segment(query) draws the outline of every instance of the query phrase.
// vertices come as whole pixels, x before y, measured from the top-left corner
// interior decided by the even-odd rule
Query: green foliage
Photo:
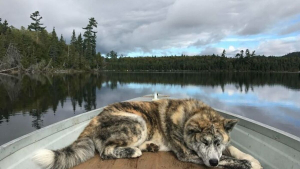
[[[244,56],[244,50],[241,50],[240,53],[239,57],[242,59]]]
[[[91,62],[96,55],[96,33],[98,33],[92,30],[95,28],[97,28],[97,24],[98,24],[96,20],[93,17],[89,19],[89,24],[84,28],[82,28],[86,30],[85,31],[83,35],[85,38],[83,44],[84,55],[87,60]]]
[[[118,56],[117,52],[116,52],[112,50],[111,52],[110,50],[110,52],[106,54],[106,57],[112,62],[116,62],[118,58]]]
[[[103,58],[104,57],[102,57],[100,52],[98,52],[96,56],[95,63],[96,61],[96,69],[101,69],[99,68],[103,67],[103,60],[104,62]]]
[[[49,56],[53,61],[53,62],[56,67],[59,63],[58,56],[58,38],[54,27],[53,30],[51,34],[50,43],[49,52]]]
[[[78,63],[79,69],[82,69],[84,67],[83,64],[83,52],[84,54],[83,47],[83,40],[81,34],[82,33],[80,33],[77,39],[76,50],[78,53],[78,58],[79,56]]]
[[[20,30],[8,25],[7,21],[2,22],[0,17],[0,60],[4,56],[9,45],[12,44],[17,47],[18,50],[22,56],[21,61],[22,66],[26,69],[41,69],[49,64],[48,68],[69,69],[82,69],[87,70],[96,68],[101,69],[103,64],[101,53],[96,54],[96,33],[93,29],[97,27],[97,21],[93,18],[89,18],[89,23],[85,29],[84,40],[80,32],[77,38],[74,29],[73,31],[70,44],[67,44],[62,34],[59,39],[58,37],[55,28],[49,34],[41,22],[42,17],[40,15],[38,11],[36,11],[30,16],[33,21],[26,30],[23,26]]]
[[[29,30],[40,31],[44,30],[46,27],[41,26],[44,24],[40,23],[40,22],[42,18],[39,13],[39,11],[36,11],[30,15],[30,17],[34,22],[29,25],[28,24],[28,28]]]
[[[74,46],[76,46],[77,40],[76,33],[75,35],[75,30],[73,30],[70,44]]]
[[[224,49],[221,56],[224,57],[226,57],[225,54],[226,56],[226,52],[225,49]]]
[[[252,51],[251,56],[252,57],[256,56],[255,55],[255,51],[256,50]]]
[[[2,19],[0,17],[0,36],[2,34],[6,34],[9,29],[9,28],[7,20],[6,20],[2,23],[1,24]]]
[[[105,64],[103,65],[104,69],[108,70],[131,71],[254,71],[259,72],[282,71],[300,71],[300,57],[295,53],[300,53],[298,52],[282,57],[274,57],[256,56],[254,50],[251,55],[249,50],[246,50],[246,57],[243,57],[243,50],[238,54],[238,58],[216,57],[216,55],[194,56],[183,56],[179,57],[175,56],[153,57],[118,57],[111,57],[111,53],[115,56],[113,51],[106,55]]]
[[[246,49],[246,57],[250,57],[251,56],[250,53],[249,49]]]
[[[0,35],[0,60],[4,57],[6,50],[4,44],[4,37]]]

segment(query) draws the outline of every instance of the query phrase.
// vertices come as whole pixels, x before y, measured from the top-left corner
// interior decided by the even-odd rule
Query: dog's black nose
[[[209,162],[211,166],[217,166],[218,164],[218,160],[216,159],[210,159]]]

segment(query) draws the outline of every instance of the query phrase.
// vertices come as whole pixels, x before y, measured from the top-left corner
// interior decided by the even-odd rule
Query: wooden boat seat
[[[156,152],[158,153],[143,152],[143,154],[141,157],[133,159],[127,159],[107,160],[103,160],[100,158],[98,154],[94,157],[86,162],[74,167],[73,169],[209,169],[207,168],[212,169],[214,168],[210,168],[203,165],[199,165],[191,163],[183,162],[179,161],[171,152]]]

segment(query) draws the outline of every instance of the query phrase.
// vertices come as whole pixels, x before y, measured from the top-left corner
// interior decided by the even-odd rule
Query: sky
[[[238,51],[248,49],[252,51],[255,50],[256,54],[280,56],[295,51],[300,51],[300,0],[187,0],[83,0],[0,0],[0,18],[7,20],[9,24],[17,28],[23,26],[27,27],[31,23],[30,14],[35,11],[39,11],[46,29],[51,32],[54,26],[57,33],[64,36],[68,44],[74,28],[76,34],[83,33],[83,29],[88,23],[88,18],[94,17],[98,21],[97,34],[97,51],[103,54],[113,50],[126,56],[147,56],[182,55],[180,54],[190,55],[221,54],[224,48],[226,50],[228,58],[234,56]]]

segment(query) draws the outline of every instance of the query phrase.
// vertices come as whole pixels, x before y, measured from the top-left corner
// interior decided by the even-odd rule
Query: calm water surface
[[[192,97],[203,101],[213,107],[244,116],[274,127],[300,137],[300,74],[295,73],[291,74],[277,73],[103,73],[101,74],[84,74],[62,75],[20,75],[16,76],[6,75],[0,75],[0,145],[28,133],[54,123],[85,112],[108,104],[133,98],[156,92],[162,93],[178,97]]]

